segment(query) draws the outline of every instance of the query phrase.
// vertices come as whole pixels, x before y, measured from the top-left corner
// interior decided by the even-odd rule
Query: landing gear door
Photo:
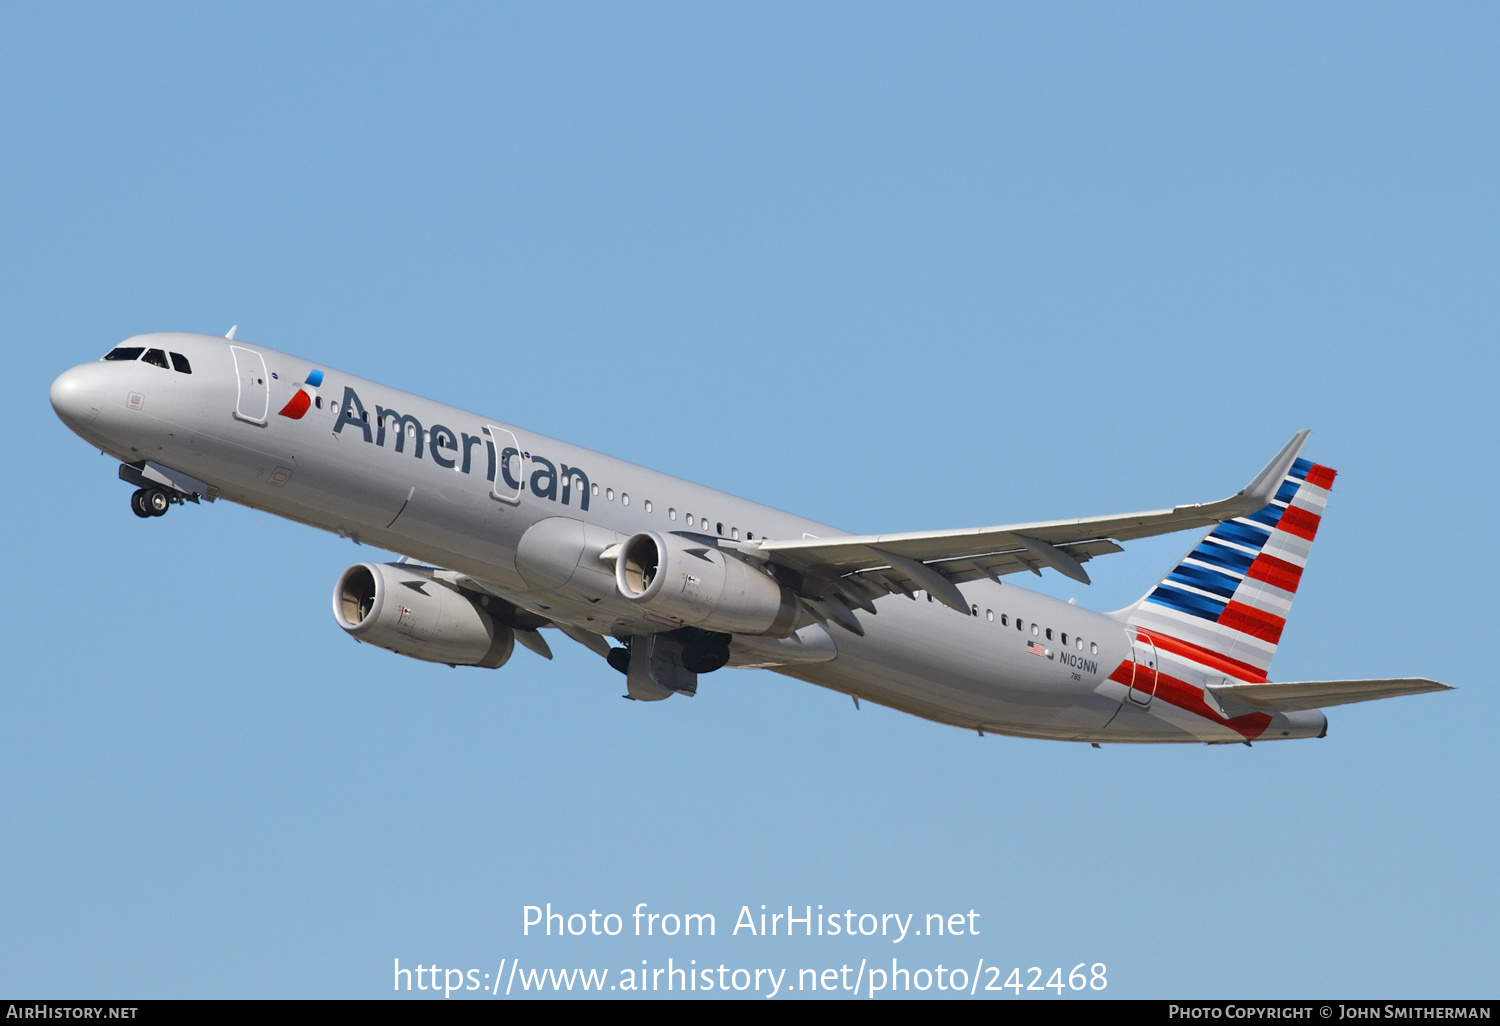
[[[1137,630],[1132,637],[1132,651],[1133,673],[1131,685],[1127,695],[1129,701],[1141,707],[1149,706],[1155,692],[1158,681],[1158,652],[1149,634]]]
[[[697,688],[697,674],[683,666],[684,644],[680,639],[661,634],[633,636],[630,643],[630,659],[627,677],[628,697],[644,701],[656,701],[670,697],[674,692],[694,696]]]
[[[513,505],[518,505],[525,486],[525,460],[515,435],[507,429],[488,423],[484,429],[489,438],[487,444],[492,498]]]
[[[230,346],[235,365],[238,381],[238,390],[236,406],[233,416],[240,421],[266,427],[269,408],[269,378],[263,358],[258,352],[237,346]]]

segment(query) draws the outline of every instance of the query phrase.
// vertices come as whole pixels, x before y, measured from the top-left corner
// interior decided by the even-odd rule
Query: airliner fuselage
[[[604,655],[615,638],[641,654],[652,639],[724,639],[730,666],[761,666],[865,700],[983,733],[1102,742],[1221,742],[1322,736],[1327,722],[1318,709],[1255,708],[1215,702],[1204,674],[1229,684],[1266,678],[1236,671],[1237,660],[1202,649],[1189,673],[1165,634],[1026,590],[991,573],[972,581],[933,561],[962,583],[942,587],[925,564],[911,566],[910,582],[932,581],[929,589],[909,587],[888,567],[886,579],[903,593],[880,594],[831,570],[822,594],[806,569],[782,561],[777,545],[836,543],[847,532],[267,348],[213,336],[165,332],[128,339],[107,358],[67,370],[52,387],[53,407],[70,429],[123,464],[121,476],[142,485],[137,503],[227,500],[317,527],[405,557],[404,564],[363,574],[420,572],[524,632],[555,626]],[[625,564],[641,536],[678,554],[667,588],[681,591],[674,605],[630,592]],[[693,603],[700,562],[709,574],[729,572],[767,602],[709,611],[713,597]],[[679,666],[661,680],[663,698],[689,677]],[[1021,539],[1045,560],[1067,560],[1045,543]],[[853,600],[866,610],[845,630]],[[968,615],[957,613],[951,587],[960,591]]]

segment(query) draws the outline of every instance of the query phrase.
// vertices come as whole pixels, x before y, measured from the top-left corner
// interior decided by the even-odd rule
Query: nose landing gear
[[[118,478],[138,487],[130,499],[131,509],[136,515],[143,518],[164,515],[172,505],[188,502],[198,503],[203,496],[212,502],[218,494],[206,483],[176,470],[144,460],[137,463],[122,464],[119,468]]]
[[[180,501],[161,488],[150,487],[139,489],[131,495],[131,507],[136,516],[144,518],[164,515],[175,501]]]

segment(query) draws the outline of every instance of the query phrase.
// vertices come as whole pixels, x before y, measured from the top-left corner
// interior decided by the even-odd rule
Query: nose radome
[[[104,389],[100,374],[103,364],[85,364],[73,368],[60,375],[52,384],[49,395],[52,407],[63,423],[75,430],[92,423],[98,415],[103,403]]]

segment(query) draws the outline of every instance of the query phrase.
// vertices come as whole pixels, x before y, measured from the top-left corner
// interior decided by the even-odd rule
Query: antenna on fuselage
[[[236,329],[237,331],[237,323],[226,333],[225,338],[229,340],[234,340]]]

